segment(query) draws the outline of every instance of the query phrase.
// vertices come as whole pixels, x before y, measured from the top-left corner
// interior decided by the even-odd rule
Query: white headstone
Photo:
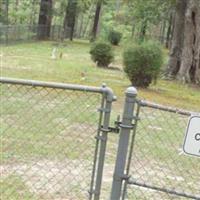
[[[186,154],[188,154],[200,157],[200,116],[192,116],[189,120],[187,129],[184,142],[183,149]]]
[[[51,59],[52,57],[52,59],[56,59],[56,53],[57,49],[55,48],[53,48],[52,53]]]

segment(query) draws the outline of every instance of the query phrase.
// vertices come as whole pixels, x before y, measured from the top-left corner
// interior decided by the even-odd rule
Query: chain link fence
[[[184,135],[187,125],[188,119],[193,113],[154,104],[142,101],[138,103],[139,108],[135,116],[139,117],[136,133],[132,139],[132,148],[130,151],[127,172],[130,176],[125,182],[123,194],[123,199],[154,200],[158,200],[162,199],[171,200],[179,199],[183,200],[188,199],[200,199],[200,167],[199,158],[189,156],[184,154],[182,146],[183,145]]]
[[[27,199],[31,200],[42,199],[61,199],[72,200],[76,199],[103,200],[109,199],[114,200],[161,200],[173,200],[200,199],[200,169],[199,158],[190,156],[184,154],[182,148],[185,130],[187,125],[188,119],[193,113],[137,100],[137,91],[132,87],[127,89],[122,118],[116,118],[118,111],[111,108],[114,97],[112,91],[104,86],[100,88],[68,84],[1,78],[0,80],[1,102],[0,118],[1,132],[0,170],[1,174],[0,181],[0,190],[1,198],[10,200]],[[115,112],[111,117],[111,110]]]
[[[107,87],[100,88],[61,84],[1,78],[0,80],[1,98],[1,142],[0,161],[1,181],[0,193],[2,199],[32,199],[65,199],[69,200],[89,198],[89,188],[93,189],[97,163],[99,158],[98,153],[99,140],[96,139],[101,136],[99,128],[109,122],[109,115],[105,115],[106,123],[102,116],[105,102],[110,98],[110,106],[112,101],[112,93]],[[107,113],[109,113],[109,107],[107,107]],[[102,169],[98,167],[99,173]],[[105,153],[101,151],[102,156]]]
[[[43,33],[48,32],[49,27],[42,25],[0,25],[0,44],[7,44],[25,41],[33,41],[38,39],[38,33]],[[63,27],[58,25],[52,25],[50,28],[50,37],[47,39],[58,41],[63,40],[63,37],[65,38],[69,38],[71,28],[66,28],[65,32],[65,36],[63,36],[63,32]]]
[[[69,39],[70,37],[71,28],[67,26],[64,32],[63,26],[59,25],[53,25],[49,27],[44,25],[26,25],[28,24],[22,25],[24,24],[18,25],[4,25],[0,24],[0,44],[8,44],[24,42],[31,42],[37,40],[38,40],[40,34],[48,35],[47,33],[49,32],[48,30],[50,29],[50,33],[48,39],[47,37],[48,40],[57,41],[62,41],[65,39]],[[159,41],[163,44],[168,44],[168,48],[170,46],[171,38],[167,38],[162,36],[152,34],[150,35],[147,34],[143,39],[150,40],[154,40]],[[79,31],[77,27],[74,31],[73,36],[76,39],[81,39],[85,40],[85,39],[89,40],[90,38],[89,34],[86,30],[86,33],[80,33],[80,29]],[[137,34],[132,37],[136,40],[141,40],[141,34]]]

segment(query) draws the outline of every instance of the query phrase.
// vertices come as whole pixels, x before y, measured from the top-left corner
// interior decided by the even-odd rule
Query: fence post
[[[123,114],[122,119],[120,135],[118,146],[118,149],[114,172],[113,179],[111,194],[110,200],[119,200],[121,196],[122,186],[122,184],[123,180],[127,178],[125,174],[125,170],[126,162],[128,151],[129,141],[131,129],[133,128],[132,122],[133,118],[133,115],[135,104],[137,94],[137,90],[133,87],[129,87],[125,92],[126,96],[125,101]]]
[[[105,89],[106,93],[105,101],[105,105],[102,111],[103,111],[104,115],[103,120],[103,124],[101,130],[102,134],[96,139],[100,140],[100,146],[98,163],[97,170],[95,187],[94,194],[94,200],[98,200],[100,199],[100,195],[102,182],[103,170],[104,166],[105,156],[107,141],[107,136],[109,131],[110,117],[112,105],[112,103],[116,98],[113,94],[112,90],[111,90],[104,85],[103,88]]]

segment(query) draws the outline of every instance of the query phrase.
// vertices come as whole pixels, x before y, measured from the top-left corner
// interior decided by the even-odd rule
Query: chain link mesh
[[[6,44],[18,42],[27,41],[33,41],[37,39],[38,37],[38,32],[42,32],[44,33],[48,32],[48,28],[50,27],[43,25],[1,25],[0,23],[0,44]],[[51,40],[60,41],[63,37],[63,27],[59,25],[52,25],[50,28],[50,34],[49,39]],[[65,37],[68,38],[69,38],[70,33],[71,29],[68,27],[67,26],[65,33]]]
[[[185,130],[186,130],[188,120],[188,116],[151,107],[147,105],[147,107],[140,107],[140,119],[138,123],[134,145],[133,155],[131,160],[130,173],[133,183],[128,185],[127,191],[127,199],[150,200],[158,200],[162,199],[169,200],[181,199],[184,200],[189,198],[170,194],[169,190],[177,192],[181,194],[190,194],[197,197],[194,199],[200,199],[200,166],[198,158],[189,156],[184,154],[182,148]],[[161,192],[156,189],[151,189],[154,187],[167,191]],[[139,186],[136,184],[139,183]]]
[[[0,114],[1,132],[0,171],[1,175],[0,182],[0,191],[2,199],[27,199],[34,200],[39,199],[80,200],[89,198],[88,190],[90,189],[91,179],[96,141],[95,137],[102,122],[97,111],[102,102],[102,96],[92,92],[67,90],[47,87],[15,84],[1,83],[0,87],[1,93],[1,107]],[[190,194],[199,199],[200,194],[199,190],[200,186],[200,167],[198,158],[185,155],[182,151],[182,147],[185,129],[188,121],[188,117],[187,113],[177,113],[149,106],[147,105],[140,107],[140,119],[137,127],[133,153],[129,172],[132,182],[128,181],[126,198],[133,200],[137,199],[142,200],[158,200],[162,199],[171,200],[179,199],[184,200],[188,198],[170,194],[170,191],[174,191],[180,194]],[[118,136],[113,133],[108,135],[108,139],[101,193],[101,199],[108,199],[110,194],[110,190],[118,145]],[[113,113],[112,122],[116,120],[118,111]]]
[[[99,116],[97,109],[99,108],[101,100],[101,95],[85,92],[49,88],[7,84],[0,84],[1,94],[1,139],[1,155],[0,170],[1,176],[0,181],[1,187],[0,191],[2,199],[10,199],[14,200],[29,199],[66,199],[64,200],[84,199],[88,199],[88,190],[90,185],[93,162],[95,143],[95,136],[97,131]]]

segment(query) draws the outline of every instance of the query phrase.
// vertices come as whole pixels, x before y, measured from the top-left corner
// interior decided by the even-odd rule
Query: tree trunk
[[[176,75],[180,68],[181,60],[182,49],[184,36],[183,34],[184,30],[184,25],[185,11],[187,3],[187,0],[177,0],[176,3],[176,11],[174,28],[173,35],[172,44],[169,61],[167,69],[167,76],[171,78],[175,78]]]
[[[15,12],[17,13],[18,12],[19,0],[16,0],[15,3]],[[17,24],[17,20],[18,18],[16,14],[15,23],[16,24]]]
[[[79,38],[81,38],[83,28],[84,18],[85,16],[83,12],[80,16],[81,17],[80,22],[80,23],[77,35],[78,35]]]
[[[116,9],[115,16],[115,23],[119,22],[118,21],[120,8],[121,6],[121,0],[116,0],[116,4],[115,9]],[[116,23],[116,25],[117,25],[117,24]]]
[[[4,21],[3,16],[4,18],[3,13],[3,4],[2,0],[0,0],[0,21],[1,23],[4,22]]]
[[[8,15],[9,1],[7,0],[8,1],[0,0],[0,22],[6,25],[8,25]]]
[[[133,18],[132,23],[131,36],[132,39],[134,37],[135,29],[135,22]]]
[[[32,10],[30,14],[30,19],[29,24],[31,28],[33,24],[34,26],[36,23],[35,24],[36,19],[35,21],[36,15],[36,7],[35,9],[36,5],[36,1],[34,0],[31,1],[31,6]]]
[[[142,23],[141,28],[140,34],[139,38],[140,36],[140,41],[144,41],[146,34],[147,25],[147,21],[145,19]]]
[[[117,16],[120,10],[121,2],[121,1],[122,0],[116,0],[116,14]]]
[[[191,82],[199,84],[200,82],[200,4],[199,0],[189,0],[188,3],[185,16],[185,26],[184,39],[184,43],[182,55],[182,60],[181,64],[180,69],[177,76],[178,80],[189,83]]]
[[[50,37],[51,26],[52,18],[52,0],[41,0],[40,7],[39,19],[38,24],[38,39],[43,40],[41,39],[46,39]]]
[[[170,50],[172,46],[172,44],[173,36],[175,24],[175,13],[174,11],[172,22],[172,26],[171,35],[169,43]]]
[[[166,39],[166,43],[165,44],[166,48],[169,48],[170,46],[170,39],[172,34],[172,30],[173,18],[173,12],[171,12],[170,15],[168,25]]]
[[[166,21],[164,18],[163,23],[162,30],[160,40],[162,44],[164,43],[165,39],[166,25]]]
[[[89,16],[88,14],[87,21],[83,24],[85,24],[81,35],[83,37],[85,37],[86,33],[88,29],[89,24],[90,26],[91,19],[93,15],[94,6],[92,3],[89,10]]]
[[[7,0],[6,3],[6,24],[9,25],[9,0]]]
[[[98,28],[99,21],[100,15],[102,4],[102,0],[98,0],[97,2],[95,14],[93,26],[91,36],[91,41],[94,41],[96,39]]]
[[[76,20],[77,10],[77,0],[69,0],[68,3],[67,8],[66,6],[66,11],[64,21],[64,38],[65,38],[67,34],[67,30],[69,29],[69,35],[71,42],[73,39],[74,33],[74,29]]]

